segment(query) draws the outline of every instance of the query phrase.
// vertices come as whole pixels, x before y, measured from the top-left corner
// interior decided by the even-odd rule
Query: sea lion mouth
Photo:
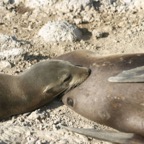
[[[75,88],[83,83],[91,74],[91,70],[92,69],[88,68],[88,72],[86,73],[88,73],[87,78],[78,83],[76,83],[68,88],[64,93],[64,94]]]
[[[69,87],[60,93],[59,96],[61,97],[67,93],[71,90],[80,85],[81,84],[75,84],[77,85],[73,85],[72,87]]]

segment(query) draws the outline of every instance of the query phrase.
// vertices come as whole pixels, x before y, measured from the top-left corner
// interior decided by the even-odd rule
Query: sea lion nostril
[[[74,104],[73,99],[68,97],[67,99],[67,103],[68,105],[73,107]]]

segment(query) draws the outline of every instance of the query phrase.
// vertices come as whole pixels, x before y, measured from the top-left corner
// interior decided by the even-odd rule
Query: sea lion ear
[[[113,77],[111,77],[107,80],[110,82],[130,82],[137,83],[135,82],[139,83],[142,82],[140,83],[144,82],[144,66],[140,66],[142,67],[139,67],[132,69],[124,71]]]
[[[64,71],[60,71],[59,74],[59,78],[61,81],[62,82],[66,82],[71,80],[72,78],[72,76],[70,72],[65,70]]]

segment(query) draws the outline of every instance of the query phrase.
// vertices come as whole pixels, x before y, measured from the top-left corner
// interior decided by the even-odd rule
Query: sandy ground
[[[65,53],[78,49],[85,49],[93,51],[97,53],[97,55],[106,55],[122,53],[139,53],[144,52],[144,9],[133,9],[129,10],[123,7],[110,6],[106,6],[98,7],[98,2],[96,6],[95,7],[89,8],[82,10],[77,14],[73,11],[66,12],[62,12],[56,9],[53,9],[51,5],[50,8],[33,9],[26,7],[23,5],[14,5],[10,4],[2,6],[0,10],[0,33],[16,37],[20,40],[22,40],[26,42],[30,42],[30,46],[27,48],[27,52],[22,59],[21,59],[10,68],[5,69],[1,72],[12,74],[18,74],[32,65],[42,60],[46,60]],[[55,99],[55,100],[46,106],[33,112],[11,117],[9,120],[3,121],[0,122],[0,143],[35,143],[37,144],[42,143],[55,144],[53,143],[62,144],[72,143],[75,144],[108,144],[108,142],[104,142],[69,132],[65,130],[59,128],[59,124],[66,124],[73,127],[96,128],[98,129],[103,128],[105,129],[106,127],[93,122],[88,120],[77,114],[62,104],[62,103],[59,99]],[[71,23],[76,25],[81,29],[83,36],[81,40],[73,42],[57,42],[47,43],[40,39],[36,37],[37,34],[40,28],[50,20],[56,21],[57,20],[66,20]],[[85,20],[83,19],[84,15],[86,16]]]

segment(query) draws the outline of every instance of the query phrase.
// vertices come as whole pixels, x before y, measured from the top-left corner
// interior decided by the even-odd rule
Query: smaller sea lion
[[[9,75],[5,74],[0,74],[0,119],[2,119],[13,115],[31,111],[49,102],[57,96],[67,91],[83,82],[89,75],[90,71],[88,68],[76,66],[66,61],[58,60],[49,60],[47,61],[39,62],[26,71],[16,76]]]
[[[87,80],[77,87],[62,97],[62,102],[76,112],[89,119],[98,123],[109,126],[122,132],[135,134],[144,137],[144,86],[143,81],[144,70],[143,65],[144,67],[144,53],[138,54],[124,54],[105,56],[98,56],[93,52],[86,50],[80,50],[72,52],[60,56],[56,59],[66,60],[76,65],[80,65],[88,67],[91,69],[91,73]]]

